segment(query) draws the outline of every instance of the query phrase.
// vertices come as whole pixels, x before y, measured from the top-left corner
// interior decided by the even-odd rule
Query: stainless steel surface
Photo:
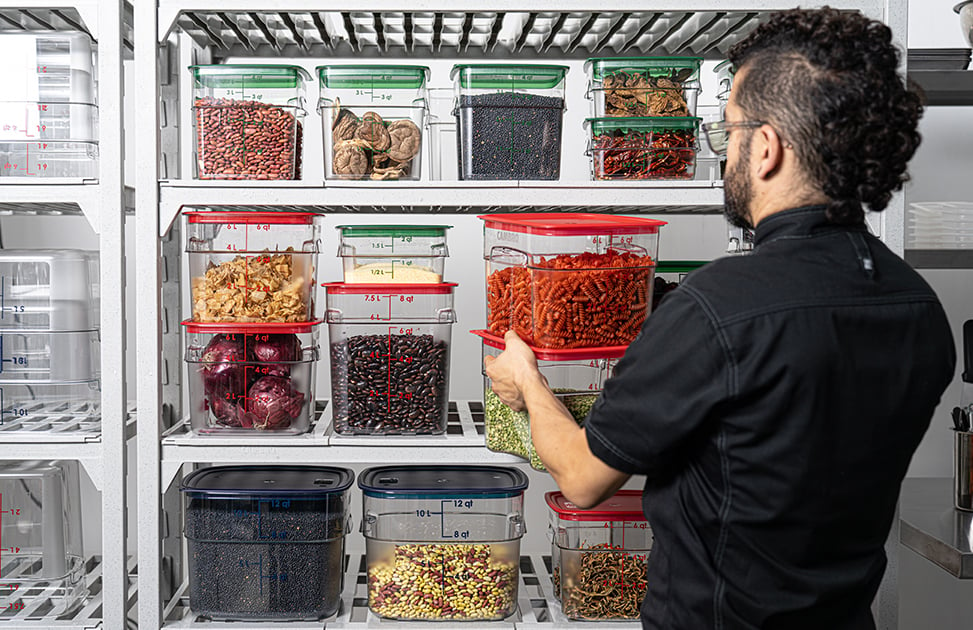
[[[900,540],[903,545],[939,566],[957,578],[973,579],[973,513],[953,509],[951,495],[951,480],[947,478],[910,478],[903,483],[900,501]]]
[[[953,479],[954,495],[954,506],[958,509],[966,511],[973,511],[973,433],[966,431],[954,431],[954,475]]]

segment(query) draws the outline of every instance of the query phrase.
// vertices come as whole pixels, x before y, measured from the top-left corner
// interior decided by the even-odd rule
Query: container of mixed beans
[[[604,383],[610,376],[618,359],[625,353],[626,345],[601,348],[586,348],[559,350],[532,349],[536,358],[539,371],[546,379],[557,398],[561,401],[578,424],[582,425],[599,395]],[[528,460],[533,468],[540,471],[547,471],[533,445],[530,427],[529,416],[526,411],[515,411],[501,401],[492,389],[492,382],[484,370],[484,413],[486,444],[491,451],[513,454]],[[505,348],[504,340],[484,330],[475,330],[471,333],[482,338],[482,357],[499,356]]]
[[[359,475],[358,484],[364,493],[362,529],[366,542],[368,606],[373,613],[389,619],[433,621],[474,620],[503,620],[517,609],[520,539],[524,534],[523,501],[528,482],[526,474],[512,467],[429,465],[425,466],[387,466],[367,469]]]
[[[448,255],[445,231],[452,226],[438,225],[343,225],[337,227],[340,233],[340,242],[338,254],[342,261],[344,281],[350,283],[442,283],[445,259]]]
[[[326,319],[329,330],[333,428],[338,434],[365,435],[395,435],[442,434],[446,430],[451,329],[456,319],[453,305],[454,283],[422,284],[326,283]]]
[[[635,338],[650,310],[659,231],[665,222],[647,218],[580,213],[551,214],[525,213],[480,215],[484,222],[484,258],[486,262],[487,328],[492,334],[502,337],[510,328],[531,345],[547,349],[585,348],[626,345]]]
[[[192,296],[192,320],[199,323],[294,323],[312,321],[314,310],[312,289],[316,278],[316,260],[320,249],[319,228],[315,214],[295,212],[194,212],[187,212],[187,248]]]
[[[271,180],[292,180],[300,178],[302,141],[302,119],[305,114],[305,81],[311,77],[299,66],[273,65],[198,65],[190,67],[193,81],[193,107],[196,136],[195,163],[197,179]]]
[[[611,498],[589,510],[583,510],[566,500],[560,491],[546,493],[545,498],[550,510],[549,535],[552,542],[552,575],[555,597],[560,601],[564,615],[573,620],[637,619],[647,586],[646,568],[653,541],[652,531],[642,511],[642,492],[637,490],[620,490]]]
[[[591,176],[595,180],[630,179],[693,179],[696,170],[697,138],[701,118],[595,118],[586,120],[585,125],[588,135],[588,154],[591,159]]]
[[[592,117],[695,117],[700,84],[700,70],[702,59],[683,57],[645,57],[641,58],[593,58],[586,61],[585,69],[589,77],[587,96],[592,100]]]

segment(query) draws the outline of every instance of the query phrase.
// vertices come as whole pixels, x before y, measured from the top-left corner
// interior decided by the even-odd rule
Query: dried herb
[[[581,566],[573,581],[559,575],[555,576],[555,590],[561,590],[563,612],[571,619],[599,619],[638,618],[640,606],[646,591],[646,554],[614,550],[607,544],[601,544],[582,550]]]
[[[690,179],[695,175],[696,137],[694,131],[684,130],[625,131],[621,129],[592,136],[592,154],[595,179]]]

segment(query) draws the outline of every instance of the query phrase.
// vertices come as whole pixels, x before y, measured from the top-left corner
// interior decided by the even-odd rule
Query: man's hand
[[[538,380],[543,381],[546,387],[546,380],[539,372],[536,359],[529,346],[521,340],[515,332],[511,330],[504,335],[505,349],[498,357],[487,356],[483,359],[487,376],[491,379],[493,392],[507,405],[516,411],[526,410],[526,403],[524,399],[524,391],[528,384]]]

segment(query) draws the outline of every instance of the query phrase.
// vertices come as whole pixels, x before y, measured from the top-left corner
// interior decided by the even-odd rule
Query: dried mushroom
[[[421,146],[421,133],[418,127],[410,120],[398,120],[391,123],[388,127],[388,131],[390,138],[390,146],[387,153],[390,158],[398,162],[405,162],[412,159],[418,153]]]
[[[414,122],[408,119],[385,121],[376,112],[366,112],[360,119],[350,110],[341,108],[336,99],[332,116],[332,163],[334,174],[343,177],[362,178],[369,177],[374,180],[396,180],[412,174],[413,161],[421,150],[421,130]]]
[[[401,178],[406,171],[403,165],[399,164],[396,164],[387,168],[375,168],[371,174],[371,180],[396,180]]]
[[[332,165],[335,173],[343,175],[359,175],[366,174],[370,167],[370,159],[366,150],[368,146],[366,142],[356,139],[340,141],[334,146]]]
[[[605,77],[602,86],[606,101],[606,116],[635,116],[639,117],[652,116],[689,116],[690,114],[680,77],[686,75],[684,71],[668,77],[647,77],[643,75],[620,72]]]
[[[332,126],[332,139],[335,144],[345,140],[352,140],[360,124],[359,120],[353,113],[348,110],[341,110],[336,116],[335,120]]]
[[[366,142],[372,150],[379,152],[387,150],[391,143],[389,132],[382,119],[377,113],[371,112],[367,112],[362,117],[360,125],[355,132],[355,138]]]

